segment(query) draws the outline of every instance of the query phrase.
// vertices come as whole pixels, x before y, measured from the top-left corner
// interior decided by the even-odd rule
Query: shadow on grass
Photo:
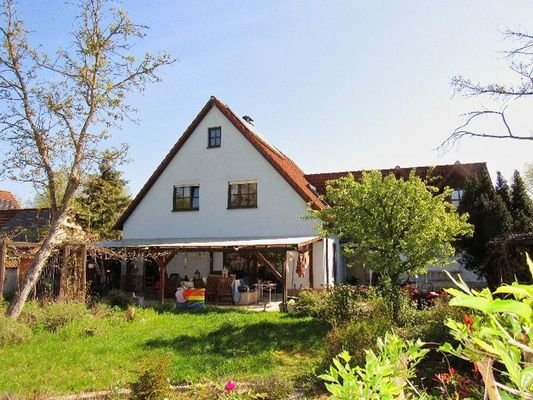
[[[327,331],[327,323],[315,320],[287,319],[281,323],[261,322],[240,326],[227,322],[217,329],[200,336],[192,334],[179,335],[170,339],[153,339],[144,343],[149,348],[164,348],[185,353],[191,356],[203,355],[207,353],[219,355],[225,357],[246,357],[272,351],[278,351],[291,352],[304,350],[308,351],[320,345]]]

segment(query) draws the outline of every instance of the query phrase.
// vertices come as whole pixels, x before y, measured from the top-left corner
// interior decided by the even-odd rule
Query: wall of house
[[[225,117],[217,108],[212,108],[200,123],[124,224],[123,239],[144,238],[199,238],[302,236],[315,235],[314,222],[300,219],[306,214],[306,203],[285,180],[268,162]],[[228,181],[257,180],[258,207],[249,209],[228,209]],[[200,210],[173,212],[173,186],[186,184],[200,185]],[[222,127],[221,148],[207,148],[208,138],[208,127]]]

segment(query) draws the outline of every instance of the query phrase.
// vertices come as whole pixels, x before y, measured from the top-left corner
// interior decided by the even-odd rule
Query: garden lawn
[[[126,321],[125,313],[117,312],[105,317],[85,317],[60,328],[55,332],[37,330],[27,342],[0,347],[0,395],[8,393],[27,395],[31,393],[54,394],[76,393],[84,391],[113,389],[135,381],[140,372],[149,367],[156,366],[163,358],[169,362],[172,383],[195,382],[206,380],[222,381],[229,379],[244,381],[274,374],[291,379],[310,371],[319,358],[324,336],[327,330],[326,324],[310,318],[296,318],[280,313],[258,313],[209,309],[199,313],[158,313],[152,309],[139,309],[133,321]]]

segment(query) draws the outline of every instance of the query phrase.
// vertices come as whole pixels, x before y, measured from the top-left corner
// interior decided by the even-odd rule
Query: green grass
[[[127,322],[123,312],[115,312],[108,316],[97,318],[88,314],[51,332],[34,325],[32,337],[21,344],[10,344],[0,347],[0,393],[12,393],[26,395],[34,392],[51,394],[74,393],[84,391],[108,389],[134,381],[140,372],[166,358],[170,363],[173,383],[196,382],[207,380],[222,381],[226,379],[245,380],[276,374],[292,379],[310,370],[320,356],[322,340],[328,328],[324,323],[308,318],[297,318],[277,313],[261,313],[215,310],[208,310],[195,314],[158,313],[152,309],[138,310],[133,321]]]

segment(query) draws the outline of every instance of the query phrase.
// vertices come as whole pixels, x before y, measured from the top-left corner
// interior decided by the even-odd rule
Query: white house
[[[121,269],[121,287],[126,290],[148,292],[155,288],[164,297],[166,282],[175,277],[216,274],[227,268],[230,274],[246,275],[254,280],[273,280],[285,295],[297,292],[304,288],[322,289],[346,279],[345,261],[336,238],[319,238],[314,228],[316,221],[305,219],[308,205],[318,210],[327,206],[319,196],[325,193],[325,182],[351,173],[358,179],[362,171],[351,171],[305,175],[297,165],[280,151],[265,141],[244,118],[240,117],[214,96],[207,103],[163,160],[117,223],[116,227],[123,230],[122,241],[107,242],[105,246],[126,248],[139,253],[136,261]],[[455,204],[460,200],[465,179],[479,175],[487,170],[485,163],[457,164],[414,168],[417,174],[424,179],[435,176],[440,177],[437,186],[449,186],[455,189],[452,200]],[[350,275],[361,283],[369,283],[370,276],[364,267],[350,271]],[[399,177],[407,177],[413,168],[395,168],[381,171],[385,175],[392,173]],[[173,295],[171,282],[166,286],[167,296]]]
[[[344,270],[338,244],[335,239],[319,238],[314,228],[316,221],[304,219],[308,212],[307,205],[321,210],[325,204],[294,162],[255,132],[253,126],[238,116],[214,96],[207,103],[155,171],[117,223],[117,227],[123,230],[123,240],[116,242],[107,242],[108,246],[142,250],[155,253],[164,251],[171,255],[159,264],[165,268],[167,278],[176,274],[182,277],[199,273],[204,277],[228,267],[230,273],[246,274],[255,279],[268,279],[277,283],[278,290],[284,287],[290,292],[306,288],[322,289],[342,278]],[[131,267],[122,267],[123,284],[141,292],[160,279],[154,265],[138,260]]]

